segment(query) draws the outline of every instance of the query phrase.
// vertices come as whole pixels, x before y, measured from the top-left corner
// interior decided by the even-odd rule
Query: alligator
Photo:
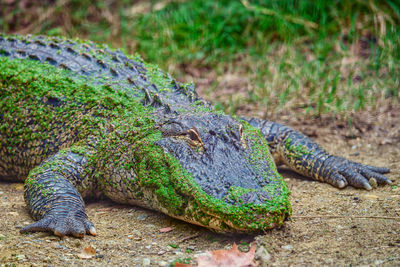
[[[392,183],[384,174],[390,171],[386,168],[366,165],[331,155],[310,138],[284,125],[255,118],[243,118],[229,115],[217,110],[208,102],[199,97],[192,83],[181,83],[154,65],[145,62],[137,55],[131,55],[88,41],[58,37],[8,35],[2,34],[0,41],[0,180],[8,182],[24,181],[24,197],[29,211],[35,222],[21,229],[21,233],[47,231],[59,236],[71,235],[77,237],[96,234],[95,227],[86,214],[84,200],[105,197],[120,203],[136,205],[159,211],[177,219],[226,233],[254,233],[281,226],[291,215],[288,187],[277,170],[277,165],[284,164],[302,175],[342,188],[348,186],[370,190],[378,184],[382,185]]]

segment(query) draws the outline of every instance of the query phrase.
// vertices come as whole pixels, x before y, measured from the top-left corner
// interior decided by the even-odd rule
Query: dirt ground
[[[292,116],[280,116],[281,120],[313,137],[330,152],[367,164],[389,167],[392,171],[388,176],[395,184],[379,187],[371,191],[358,190],[350,187],[339,190],[328,185],[308,180],[282,167],[281,171],[292,192],[291,199],[293,210],[292,220],[287,222],[281,229],[275,229],[256,236],[228,236],[214,233],[208,230],[179,221],[159,213],[132,206],[123,206],[107,201],[87,204],[88,217],[94,222],[98,233],[96,237],[86,236],[82,239],[67,237],[62,240],[47,233],[19,234],[19,228],[31,223],[23,198],[23,184],[0,183],[0,266],[111,266],[168,266],[172,261],[177,260],[195,263],[196,256],[208,250],[230,248],[235,241],[242,251],[247,251],[251,242],[255,243],[258,254],[265,249],[268,253],[256,258],[260,266],[313,265],[382,265],[391,266],[400,265],[400,108],[389,107],[374,113],[367,112],[354,114],[352,118],[353,130],[349,131],[349,125],[341,120],[328,117],[316,119],[297,119]],[[81,252],[89,246],[96,251],[85,253]],[[172,227],[170,232],[160,232],[160,228]]]

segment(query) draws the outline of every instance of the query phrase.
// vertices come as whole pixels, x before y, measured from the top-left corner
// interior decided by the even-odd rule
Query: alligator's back
[[[198,100],[192,87],[180,84],[154,66],[147,64],[146,66],[138,56],[129,58],[119,51],[112,51],[105,47],[97,46],[90,42],[76,41],[61,38],[37,36],[0,36],[0,60],[3,60],[1,75],[0,126],[0,177],[9,180],[24,179],[32,168],[40,163],[48,156],[76,142],[87,134],[88,129],[94,125],[88,125],[84,118],[91,116],[95,110],[104,109],[98,99],[93,99],[93,94],[107,95],[111,102],[118,101],[119,95],[124,95],[127,103],[131,100],[152,108],[159,113],[171,113],[183,108],[187,110],[192,103]],[[55,68],[45,68],[49,64],[68,71],[71,77],[82,81],[81,86],[88,85],[96,85],[103,92],[93,92],[91,96],[87,89],[77,89],[76,81],[68,80],[53,73]],[[70,98],[65,100],[65,92],[56,93],[62,83]],[[8,65],[4,62],[10,60],[18,60]],[[88,95],[83,98],[81,93],[86,91]],[[36,78],[37,84],[31,81]],[[38,69],[36,64],[41,64]],[[84,133],[82,137],[78,135]]]
[[[119,50],[113,51],[106,46],[96,45],[89,41],[81,41],[83,40],[72,41],[68,39],[56,37],[35,36],[33,37],[28,35],[19,37],[11,36],[0,36],[0,55],[6,56],[10,58],[15,58],[37,60],[41,62],[45,62],[58,67],[70,70],[72,75],[80,75],[90,77],[90,80],[96,84],[110,85],[115,89],[123,91],[136,98],[143,98],[144,104],[163,101],[159,104],[179,105],[181,103],[186,106],[190,102],[200,100],[196,94],[193,85],[189,84],[180,84],[168,74],[164,73],[154,65],[146,63],[138,56],[127,56]]]

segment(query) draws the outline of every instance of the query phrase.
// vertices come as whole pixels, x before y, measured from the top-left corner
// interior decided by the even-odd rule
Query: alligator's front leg
[[[49,231],[58,236],[72,235],[78,237],[82,237],[85,233],[93,235],[97,235],[94,226],[89,220],[85,212],[84,202],[81,195],[78,190],[83,194],[87,194],[92,192],[94,185],[92,178],[93,169],[88,159],[91,155],[90,150],[84,147],[76,147],[59,152],[53,156],[31,171],[25,182],[25,197],[30,213],[34,219],[38,221],[21,229],[21,233],[43,231]]]
[[[389,184],[392,182],[382,174],[389,172],[389,169],[385,168],[366,165],[355,162],[336,156],[330,155],[315,142],[306,136],[286,126],[273,122],[265,121],[258,119],[246,119],[251,125],[259,129],[268,142],[272,153],[277,164],[283,163],[295,171],[301,174],[323,182],[326,182],[338,188],[345,188],[348,184],[357,188],[372,189],[371,184]]]

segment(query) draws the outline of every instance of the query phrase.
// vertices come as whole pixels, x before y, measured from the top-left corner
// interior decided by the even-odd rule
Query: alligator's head
[[[228,116],[209,112],[192,115],[182,114],[163,123],[160,128],[163,136],[157,143],[166,152],[178,161],[185,171],[192,179],[190,187],[192,187],[191,195],[187,195],[188,202],[183,216],[174,216],[190,222],[195,223],[222,231],[237,231],[247,232],[263,230],[281,225],[290,212],[290,206],[288,198],[289,193],[286,186],[281,177],[277,172],[266,142],[258,130],[254,129],[245,122]]]

